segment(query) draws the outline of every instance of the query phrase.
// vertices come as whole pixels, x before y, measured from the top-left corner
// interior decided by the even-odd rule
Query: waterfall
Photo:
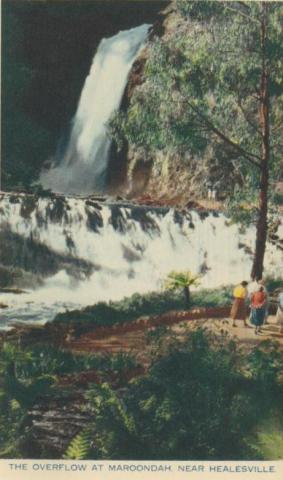
[[[44,187],[60,193],[87,194],[104,191],[105,187],[105,180],[111,143],[106,130],[106,125],[112,113],[119,108],[130,70],[146,38],[150,25],[144,25],[125,31],[120,32],[112,37],[101,41],[94,57],[90,71],[83,87],[77,110],[75,115],[68,145],[63,157],[57,166],[48,171],[42,172],[40,182]]]
[[[38,199],[32,196],[3,194],[0,198],[0,221],[1,225],[0,252],[0,272],[4,267],[15,273],[15,281],[18,285],[29,290],[28,294],[16,295],[5,293],[0,295],[0,301],[7,304],[8,308],[1,310],[1,328],[16,319],[42,321],[51,320],[60,311],[90,305],[99,301],[118,300],[136,292],[143,293],[160,289],[167,274],[172,270],[179,271],[188,270],[202,274],[201,288],[232,284],[249,278],[254,247],[255,229],[252,225],[243,231],[237,225],[229,223],[226,217],[220,213],[189,211],[182,213],[170,208],[145,207],[131,204],[99,202],[94,199],[56,197]],[[278,268],[282,259],[282,239],[279,245],[268,243],[265,259],[265,274],[278,275]],[[277,238],[283,237],[283,223],[278,227]],[[36,289],[29,288],[34,281]]]

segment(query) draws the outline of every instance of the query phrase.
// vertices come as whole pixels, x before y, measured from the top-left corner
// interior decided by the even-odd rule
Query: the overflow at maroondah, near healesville
[[[0,211],[0,458],[80,460],[283,460],[283,146],[282,21],[283,5],[279,2],[160,0],[60,1],[2,0],[2,145]]]

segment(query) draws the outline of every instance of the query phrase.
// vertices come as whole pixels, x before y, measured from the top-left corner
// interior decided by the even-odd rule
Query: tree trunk
[[[184,289],[185,305],[188,309],[190,305],[190,291],[188,286],[185,286]]]
[[[260,88],[260,98],[259,117],[262,141],[261,148],[261,167],[259,191],[259,211],[256,232],[256,241],[255,252],[251,275],[252,278],[262,278],[264,257],[267,237],[267,225],[268,195],[269,173],[270,142],[269,137],[269,109],[268,74],[268,69],[266,63],[266,50],[267,22],[267,12],[268,6],[266,2],[262,2],[261,34],[262,66]]]

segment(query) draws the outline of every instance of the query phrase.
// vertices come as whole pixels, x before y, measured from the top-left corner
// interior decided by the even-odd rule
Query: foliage
[[[116,354],[109,355],[105,358],[107,359],[109,363],[108,364],[107,369],[113,372],[118,371],[120,371],[137,367],[137,362],[133,356],[127,353],[123,352],[120,352]]]
[[[19,458],[21,449],[20,446],[22,438],[26,436],[25,419],[26,421],[26,410],[22,408],[16,400],[8,400],[1,390],[0,397],[0,458]]]
[[[109,326],[118,323],[123,323],[133,321],[143,315],[157,315],[169,310],[179,309],[183,309],[183,299],[177,294],[168,295],[168,294],[158,292],[142,295],[137,293],[128,298],[124,298],[122,301],[105,303],[106,302],[100,302],[93,306],[88,307],[82,310],[77,310],[59,314],[55,317],[55,321],[80,322],[80,321],[87,322],[89,321],[94,323],[98,326]]]
[[[244,459],[259,458],[259,453],[250,442],[251,434],[259,423],[269,416],[271,411],[280,408],[283,398],[282,384],[278,383],[278,364],[273,363],[275,358],[280,358],[281,366],[283,359],[275,344],[255,350],[248,356],[243,355],[241,349],[232,342],[223,343],[204,331],[199,330],[190,335],[185,343],[173,342],[167,354],[154,363],[147,374],[129,383],[123,391],[115,392],[107,384],[93,386],[88,393],[88,397],[93,416],[92,424],[93,446],[88,458],[97,459],[170,459]],[[262,360],[258,364],[254,359],[259,354],[257,350],[261,350]],[[262,450],[262,457],[267,458]]]
[[[90,388],[87,397],[90,403],[90,407],[95,420],[92,426],[92,435],[93,446],[89,458],[126,458],[133,458],[138,444],[136,438],[137,433],[134,416],[129,412],[119,394],[112,390],[109,384],[105,383],[100,386],[94,385]],[[120,448],[123,443],[126,454]]]
[[[184,18],[191,17],[198,20],[202,20],[209,19],[212,14],[221,13],[221,6],[214,3],[214,1],[208,0],[205,3],[205,5],[201,5],[196,8],[194,7],[193,2],[186,0],[176,0],[177,9]]]
[[[192,293],[192,305],[200,307],[219,307],[231,304],[232,298],[232,286],[228,286],[215,289],[205,289]]]
[[[204,330],[197,330],[181,340],[167,328],[159,327],[148,338],[154,354],[148,373],[127,383],[123,381],[123,388],[115,389],[108,383],[91,386],[87,393],[87,409],[91,416],[88,427],[73,437],[63,457],[69,459],[204,459],[268,459],[275,440],[281,442],[281,433],[283,391],[281,375],[283,364],[283,355],[275,342],[265,341],[248,353],[227,338],[215,336]],[[25,348],[6,343],[0,353],[0,370],[2,381],[0,391],[0,456],[6,458],[17,457],[21,458],[23,445],[27,445],[30,433],[27,413],[37,400],[52,392],[54,383],[42,383],[42,379],[55,381],[52,376],[96,368],[110,382],[112,375],[135,367],[136,363],[130,355],[121,353],[113,356],[89,355],[74,355],[66,351],[41,345]],[[278,421],[274,429],[267,422],[277,414]],[[276,451],[280,453],[280,442]]]
[[[243,159],[244,152],[227,150],[225,145],[204,119],[208,120],[221,131],[229,133],[236,150],[238,145],[255,155],[260,146],[260,136],[251,122],[258,117],[258,100],[254,93],[258,86],[261,60],[257,46],[259,42],[258,21],[260,14],[260,6],[246,2],[247,16],[242,15],[238,2],[233,2],[235,10],[231,12],[227,2],[193,2],[185,0],[178,3],[186,9],[186,18],[174,34],[165,38],[155,39],[150,50],[145,72],[146,82],[138,88],[132,99],[127,115],[121,114],[120,129],[117,120],[114,124],[118,132],[130,142],[151,149],[173,149],[184,148],[193,152],[204,151],[211,142],[217,147],[219,143],[229,156],[224,160],[231,163],[233,169],[236,158]],[[274,111],[278,108],[275,98],[282,96],[280,48],[277,35],[280,31],[280,6],[276,1],[270,9],[270,43],[268,51],[272,77],[270,85]],[[241,164],[241,170],[246,171],[245,164]],[[276,125],[280,123],[277,117]]]
[[[95,369],[98,370],[106,370],[116,363],[119,368],[119,360],[116,362],[116,354],[112,357],[111,355],[107,356],[100,354],[90,354],[84,355],[74,354],[69,350],[57,347],[45,343],[27,347],[23,351],[29,355],[28,361],[22,361],[16,365],[16,372],[18,377],[23,380],[27,380],[35,377],[49,374],[55,377],[59,375],[67,375],[73,373]],[[129,356],[128,363],[135,361]],[[124,364],[126,364],[126,357],[124,360]]]
[[[283,206],[283,193],[277,192],[271,192],[273,193],[272,198],[273,203],[276,205],[278,205]]]
[[[278,377],[283,367],[283,359],[282,354],[276,347],[276,342],[269,340],[265,340],[251,352],[248,356],[248,362],[249,372],[252,377],[257,381],[259,385],[264,385],[264,389],[268,388],[275,393]]]
[[[171,271],[168,275],[166,280],[164,284],[165,288],[171,290],[175,290],[182,289],[185,297],[185,304],[186,308],[189,308],[191,304],[190,286],[194,285],[195,286],[199,285],[200,275],[195,275],[188,271],[183,272],[179,272]]]
[[[38,396],[48,391],[51,386],[54,382],[54,378],[48,373],[42,373],[24,378],[18,375],[17,367],[33,360],[30,352],[21,349],[9,343],[4,343],[0,352],[0,367],[2,379],[1,386],[3,395],[12,400],[15,399],[23,408],[27,408],[32,405]]]
[[[283,426],[282,421],[275,416],[272,416],[256,429],[255,438],[251,439],[251,446],[257,454],[259,459],[278,460],[283,460]]]
[[[33,360],[30,352],[21,349],[10,343],[4,343],[0,351],[0,413],[0,456],[9,458],[20,455],[22,441],[27,441],[28,435],[28,431],[27,414],[28,410],[40,396],[45,394],[50,391],[54,382],[54,378],[49,374],[41,374],[24,378],[19,377],[17,367]]]
[[[31,346],[24,350],[29,354],[28,361],[21,361],[16,367],[17,375],[22,379],[27,379],[41,375],[51,374],[49,375],[67,374],[76,371],[81,370],[83,362],[79,356],[75,356],[70,352],[63,349],[59,349],[51,345],[41,344],[36,344],[38,345]]]
[[[232,219],[232,222],[240,223],[243,226],[247,226],[251,224],[251,223],[255,223],[258,213],[257,198],[256,200],[255,192],[248,187],[240,189],[236,189],[232,197],[227,200],[226,205],[226,212],[228,216]]]
[[[283,279],[279,277],[275,278],[270,277],[266,277],[265,280],[266,287],[269,292],[273,292],[273,291],[283,287]]]
[[[198,286],[200,282],[200,275],[196,275],[192,274],[193,273],[189,271],[183,272],[179,272],[173,271],[168,274],[168,275],[164,285],[166,289],[173,290],[186,287],[194,286]]]
[[[90,450],[91,441],[92,435],[89,429],[85,429],[74,437],[74,438],[69,445],[63,457],[64,459],[69,460],[75,459],[76,460],[82,460],[88,458]]]
[[[41,343],[19,350],[15,350],[20,353],[19,361],[16,362],[15,369],[16,375],[19,380],[25,382],[30,382],[31,379],[51,376],[54,379],[59,376],[88,371],[89,370],[95,370],[105,376],[112,374],[119,374],[128,369],[132,369],[138,366],[135,357],[128,353],[120,352],[113,354],[73,354],[70,350],[66,350],[62,348],[55,347],[51,345]],[[7,345],[14,350],[15,346]]]
[[[155,315],[159,315],[171,310],[181,310],[185,308],[185,301],[183,297],[182,292],[171,290],[172,291],[154,292],[142,295],[137,293],[120,301],[107,303],[101,302],[81,310],[68,311],[63,313],[59,313],[55,318],[55,322],[64,322],[73,323],[84,322],[85,326],[89,322],[93,323],[98,326],[110,326],[116,324],[131,322],[142,316]],[[230,287],[222,287],[217,289],[206,289],[196,292],[192,292],[191,301],[191,306],[201,306],[206,307],[221,306],[229,304],[231,299]]]

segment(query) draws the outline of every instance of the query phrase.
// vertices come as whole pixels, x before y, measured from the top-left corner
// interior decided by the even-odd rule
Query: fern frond
[[[174,290],[181,288],[192,286],[197,286],[201,283],[200,282],[201,275],[197,274],[193,274],[193,273],[189,271],[179,272],[173,271],[168,274],[167,278],[164,283],[164,285],[165,289]]]
[[[19,402],[15,399],[11,399],[13,400],[10,400],[9,404],[12,411],[16,411],[20,410],[21,407]]]
[[[70,460],[82,460],[87,459],[91,448],[92,433],[89,429],[85,429],[82,431],[73,438],[66,451],[64,455],[63,454],[63,459]]]
[[[122,401],[117,395],[113,389],[107,383],[103,383],[102,387],[108,395],[109,399],[116,408],[119,415],[122,420],[123,424],[126,429],[130,434],[135,435],[136,433],[136,426],[134,418],[126,409]]]

